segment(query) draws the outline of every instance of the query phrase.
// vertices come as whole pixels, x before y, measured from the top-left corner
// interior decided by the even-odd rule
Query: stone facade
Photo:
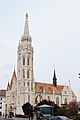
[[[17,76],[15,70],[14,71],[12,76],[11,81],[7,86],[6,99],[6,110],[8,114],[10,110],[11,111],[15,113],[13,114],[23,114],[22,107],[23,104],[27,102],[29,102],[34,106],[39,102],[44,99],[50,100],[55,102],[57,105],[61,106],[61,104],[68,103],[71,101],[75,100],[77,99],[75,95],[70,86],[62,85],[57,85],[57,80],[55,72],[55,69],[54,71],[53,84],[37,82],[36,83],[34,79],[33,68],[33,52],[32,41],[31,37],[29,33],[28,20],[28,16],[26,13],[26,19],[24,29],[24,33],[19,43],[17,54]]]

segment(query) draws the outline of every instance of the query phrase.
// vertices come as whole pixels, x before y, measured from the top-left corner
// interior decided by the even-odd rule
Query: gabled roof
[[[2,89],[1,91],[0,89],[0,96],[5,97],[6,95],[6,90]]]

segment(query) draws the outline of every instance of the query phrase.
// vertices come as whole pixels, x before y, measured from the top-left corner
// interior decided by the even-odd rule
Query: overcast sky
[[[80,71],[80,0],[0,0],[0,89],[6,89],[8,81],[10,81],[15,66],[16,72],[17,70],[17,49],[19,41],[20,40],[23,33],[26,13],[28,13],[29,19],[29,31],[32,38],[32,44],[34,48],[34,75],[35,81],[40,81],[45,82],[52,83],[53,74],[54,70],[54,66],[55,64],[55,69],[58,82],[58,84],[64,84],[68,85],[70,79],[70,83],[73,90],[79,99],[80,99],[80,80],[78,74]]]

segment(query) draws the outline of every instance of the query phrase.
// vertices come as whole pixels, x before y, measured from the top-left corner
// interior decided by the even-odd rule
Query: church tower
[[[26,18],[25,22],[24,31],[23,35],[20,41],[19,42],[18,50],[17,54],[18,52],[17,61],[17,106],[16,110],[17,114],[23,114],[22,107],[22,105],[28,102],[32,105],[34,105],[35,101],[35,85],[33,73],[33,50],[32,43],[31,43],[32,41],[31,37],[29,33],[28,20],[28,14],[26,14]]]

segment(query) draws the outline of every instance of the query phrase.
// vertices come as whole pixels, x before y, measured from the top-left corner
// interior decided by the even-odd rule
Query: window
[[[67,94],[67,91],[64,91],[65,94]]]
[[[59,98],[57,96],[56,101],[57,106],[59,106]]]
[[[25,65],[25,58],[23,56],[23,65]]]
[[[27,61],[27,65],[29,65],[30,58],[28,57]]]
[[[27,72],[27,78],[29,78],[29,69]]]
[[[25,70],[23,68],[23,78],[25,78]]]
[[[48,96],[48,102],[50,100],[50,96]]]
[[[67,98],[65,98],[64,103],[65,104],[67,104]]]
[[[0,109],[2,109],[2,106],[0,106]]]
[[[31,83],[31,89],[33,92],[33,80]]]
[[[1,99],[2,101],[2,98]]]

